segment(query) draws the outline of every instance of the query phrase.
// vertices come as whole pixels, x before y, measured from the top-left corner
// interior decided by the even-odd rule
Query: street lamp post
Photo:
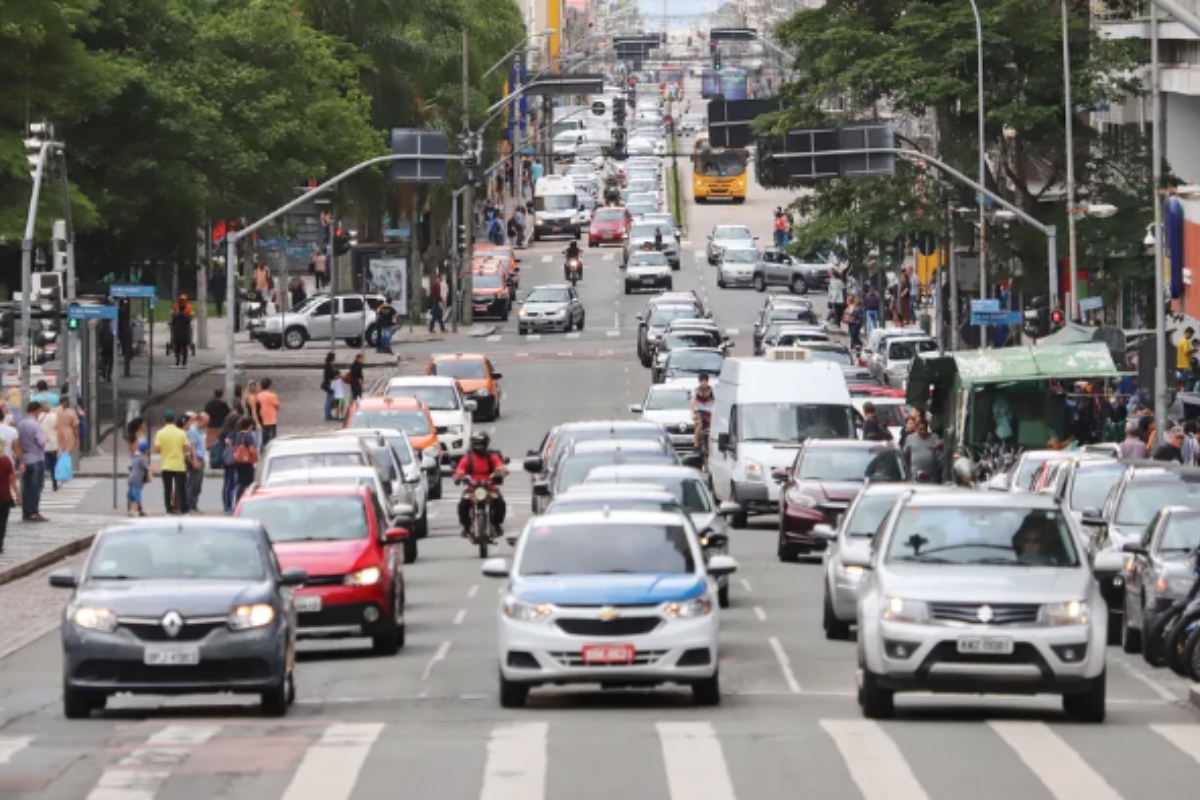
[[[1162,179],[1162,126],[1159,51],[1159,22],[1157,5],[1152,3],[1150,9],[1152,107],[1152,169],[1154,216],[1154,276],[1152,297],[1154,302],[1156,351],[1154,378],[1154,410],[1158,440],[1163,441],[1167,410],[1167,375],[1166,358],[1168,350],[1166,328],[1166,284],[1164,272],[1163,247],[1162,197],[1160,190]]]
[[[1068,260],[1070,299],[1067,309],[1067,320],[1078,321],[1078,293],[1077,278],[1078,274],[1075,202],[1075,179],[1073,141],[1073,108],[1071,83],[1068,2],[1061,0],[1061,13],[1063,72],[1065,103],[1066,188],[1068,212]]]
[[[986,146],[984,88],[984,64],[982,30],[981,20],[976,0],[969,0],[974,17],[977,43],[977,95],[978,117],[978,182],[981,187],[986,187]],[[980,298],[986,298],[988,293],[986,262],[986,196],[981,192],[978,196],[979,210],[979,258],[980,280]]]

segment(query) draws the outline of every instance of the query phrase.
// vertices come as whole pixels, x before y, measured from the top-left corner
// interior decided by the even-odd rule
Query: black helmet
[[[472,450],[479,452],[484,452],[488,450],[490,446],[490,436],[485,432],[480,431],[473,433],[471,439]]]

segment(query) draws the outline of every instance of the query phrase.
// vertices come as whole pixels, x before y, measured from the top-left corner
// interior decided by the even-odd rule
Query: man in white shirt
[[[14,444],[17,440],[18,436],[11,413],[6,404],[0,403],[0,452],[14,460],[14,465],[16,460],[14,452]]]

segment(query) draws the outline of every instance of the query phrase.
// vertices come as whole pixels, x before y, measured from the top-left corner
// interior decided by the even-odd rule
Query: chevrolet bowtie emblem
[[[991,622],[994,618],[994,613],[992,607],[985,605],[978,609],[977,616],[980,622],[986,624]]]
[[[614,608],[605,606],[607,607],[600,608],[599,617],[602,621],[612,621],[620,616],[620,612]]]

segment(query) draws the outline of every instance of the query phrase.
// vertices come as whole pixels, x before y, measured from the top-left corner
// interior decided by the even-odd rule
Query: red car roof
[[[357,496],[369,500],[371,490],[365,486],[346,484],[300,484],[291,486],[279,486],[256,489],[253,493],[245,495],[244,500],[265,498],[290,497],[328,497]]]

